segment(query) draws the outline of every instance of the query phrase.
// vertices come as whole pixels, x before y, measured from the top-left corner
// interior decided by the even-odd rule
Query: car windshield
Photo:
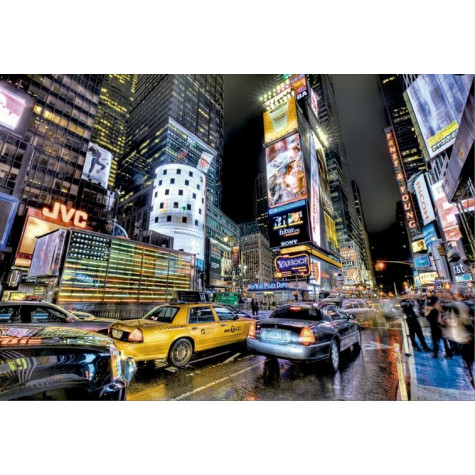
[[[271,314],[269,318],[276,318],[289,319],[296,320],[294,319],[322,321],[321,312],[316,308],[309,306],[285,306],[277,309]]]
[[[168,306],[163,306],[154,309],[146,315],[145,315],[144,319],[150,320],[154,321],[167,323],[172,321],[179,309],[180,308]]]

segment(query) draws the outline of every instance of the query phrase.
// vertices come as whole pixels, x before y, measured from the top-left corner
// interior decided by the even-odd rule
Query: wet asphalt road
[[[402,345],[402,337],[398,321],[388,326],[382,321],[379,326],[362,328],[362,350],[358,353],[345,352],[341,354],[340,370],[335,374],[329,373],[321,363],[306,364],[270,359],[244,351],[239,347],[231,347],[200,356],[190,362],[186,368],[180,369],[158,364],[153,368],[142,368],[138,370],[128,390],[127,400],[146,401],[150,400],[231,401],[259,400],[266,401],[334,401],[338,400],[359,401],[391,401],[397,399],[398,380],[395,356],[394,343]]]

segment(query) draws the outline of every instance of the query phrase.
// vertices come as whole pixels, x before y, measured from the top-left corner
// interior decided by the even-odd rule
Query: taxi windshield
[[[145,315],[144,319],[160,322],[168,323],[172,321],[179,309],[178,307],[163,306],[154,309],[146,315]]]

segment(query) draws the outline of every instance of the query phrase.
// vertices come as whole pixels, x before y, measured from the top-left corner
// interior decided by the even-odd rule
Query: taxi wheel
[[[186,366],[190,360],[193,352],[192,343],[187,339],[183,338],[174,342],[170,350],[168,358],[169,363],[175,367],[180,368]]]

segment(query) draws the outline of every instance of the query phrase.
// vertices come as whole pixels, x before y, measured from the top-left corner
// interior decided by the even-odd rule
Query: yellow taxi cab
[[[255,319],[242,316],[231,309],[221,304],[207,302],[183,303],[173,300],[169,303],[158,306],[142,318],[113,323],[109,328],[108,335],[113,338],[119,351],[126,357],[131,357],[137,362],[142,362],[154,360],[166,360],[170,365],[180,368],[186,366],[194,353],[233,344],[241,343],[245,344],[249,327]]]

